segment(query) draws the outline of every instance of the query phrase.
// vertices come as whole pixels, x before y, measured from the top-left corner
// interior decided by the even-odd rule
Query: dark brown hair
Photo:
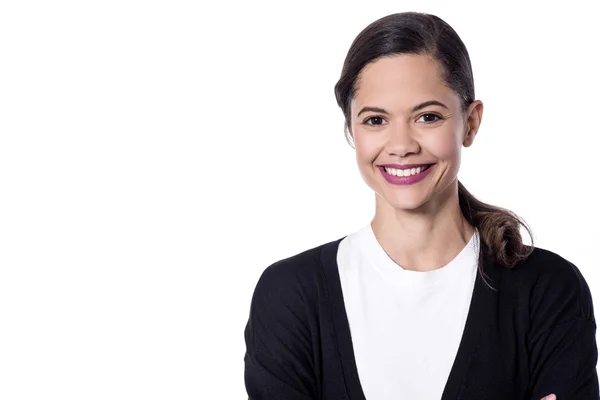
[[[447,84],[460,97],[463,113],[475,99],[473,74],[469,54],[464,44],[453,28],[440,18],[434,15],[412,12],[407,12],[389,15],[371,23],[355,38],[346,56],[340,78],[335,87],[336,101],[344,113],[346,138],[349,143],[348,133],[351,119],[350,112],[350,102],[356,92],[360,73],[366,65],[382,57],[404,54],[417,54],[430,56],[439,64],[443,78]],[[523,220],[511,211],[484,203],[476,198],[458,181],[460,208],[467,221],[479,231],[482,239],[488,250],[485,256],[504,267],[511,268],[529,256],[533,249],[533,237],[530,229]],[[526,230],[532,242],[531,246],[523,244],[520,230],[521,226]],[[480,261],[485,257],[482,251]]]

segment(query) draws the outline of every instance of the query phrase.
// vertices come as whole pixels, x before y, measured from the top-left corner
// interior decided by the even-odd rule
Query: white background
[[[477,97],[485,103],[483,123],[474,146],[464,151],[460,179],[479,199],[517,211],[534,228],[536,245],[557,252],[577,265],[584,274],[600,310],[600,278],[598,257],[599,195],[596,189],[600,59],[598,53],[599,25],[590,7],[598,2],[569,1],[558,5],[520,1],[515,3],[406,1],[278,2],[122,1],[4,1],[0,7],[0,399],[245,399],[243,382],[244,330],[254,285],[262,271],[275,261],[348,234],[370,221],[374,212],[374,195],[359,176],[352,149],[344,140],[342,115],[332,93],[351,41],[369,22],[396,11],[424,11],[439,15],[455,28],[469,49],[475,73]]]

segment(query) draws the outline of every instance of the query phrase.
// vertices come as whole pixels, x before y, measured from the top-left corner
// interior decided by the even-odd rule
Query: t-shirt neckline
[[[389,257],[377,239],[373,231],[371,224],[369,223],[359,231],[359,238],[362,245],[362,251],[366,252],[365,257],[369,264],[374,269],[389,282],[397,286],[416,288],[441,285],[453,282],[456,279],[470,273],[477,268],[479,245],[479,235],[476,229],[469,241],[457,255],[448,263],[443,267],[428,271],[416,271],[404,269]]]

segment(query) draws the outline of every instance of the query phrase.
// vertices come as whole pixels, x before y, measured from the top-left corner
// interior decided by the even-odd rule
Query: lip
[[[385,179],[390,183],[396,185],[411,185],[419,182],[426,178],[429,174],[435,165],[436,164],[409,164],[402,166],[404,168],[393,167],[394,164],[387,164],[384,166],[391,168],[405,169],[412,168],[429,165],[430,167],[418,174],[409,176],[404,176],[400,177],[392,175],[386,173],[383,165],[378,167],[382,174]]]
[[[380,167],[384,167],[398,169],[407,169],[416,168],[424,166],[429,166],[434,164],[432,163],[423,163],[421,164],[402,164],[404,165],[396,164],[383,164],[378,166]]]

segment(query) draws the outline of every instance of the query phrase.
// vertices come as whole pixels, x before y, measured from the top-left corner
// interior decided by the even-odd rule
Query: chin
[[[402,202],[389,202],[390,206],[394,209],[398,211],[417,211],[421,209],[426,202],[412,202],[404,201]]]
[[[415,211],[423,207],[423,205],[427,203],[428,197],[421,194],[413,193],[415,194],[407,193],[402,194],[398,194],[384,197],[382,196],[381,200],[387,202],[390,206],[390,207],[399,211]]]

